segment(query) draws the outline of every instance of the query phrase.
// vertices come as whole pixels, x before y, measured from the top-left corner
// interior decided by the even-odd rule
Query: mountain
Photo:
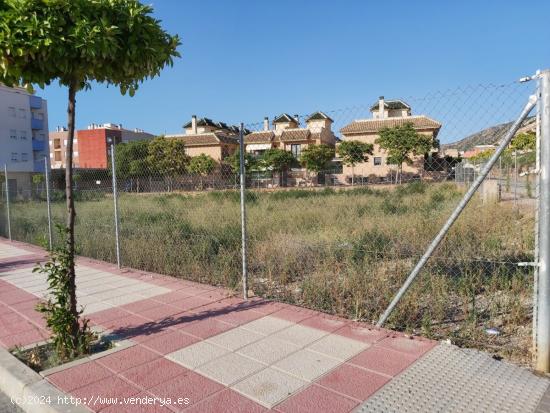
[[[444,144],[440,145],[443,150],[448,149],[455,149],[462,151],[470,150],[477,145],[482,145],[497,144],[503,136],[506,131],[510,128],[513,122],[509,122],[490,127],[482,130],[453,143]],[[518,133],[535,132],[536,123],[535,121],[535,117],[528,117],[523,123]]]

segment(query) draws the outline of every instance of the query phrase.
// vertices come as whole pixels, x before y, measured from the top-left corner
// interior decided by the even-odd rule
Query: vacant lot
[[[372,321],[378,317],[461,196],[462,190],[451,184],[426,185],[416,183],[393,190],[372,190],[364,188],[337,192],[330,190],[295,190],[248,194],[249,270],[254,293],[354,318]],[[438,338],[450,338],[458,344],[486,348],[519,362],[528,363],[531,331],[532,270],[528,267],[518,267],[515,263],[532,260],[534,218],[531,208],[510,203],[483,205],[476,199],[467,209],[391,318],[389,326]],[[123,265],[209,283],[238,287],[240,280],[240,229],[238,192],[227,191],[196,194],[124,194],[120,197],[122,254]],[[112,197],[97,192],[79,193],[77,205],[77,236],[79,252],[83,255],[111,261],[115,259]],[[12,209],[14,239],[37,243],[45,241],[47,223],[45,203],[19,202]],[[53,211],[56,221],[63,222],[64,203],[54,203]],[[487,328],[495,328],[498,334],[487,334]]]

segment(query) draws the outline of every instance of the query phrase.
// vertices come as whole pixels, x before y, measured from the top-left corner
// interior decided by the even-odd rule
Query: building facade
[[[340,129],[343,141],[351,141],[356,140],[362,142],[373,144],[373,153],[366,162],[357,163],[354,167],[354,174],[363,177],[381,178],[390,176],[396,169],[396,165],[387,164],[387,152],[375,143],[381,129],[402,126],[410,123],[418,133],[429,135],[435,140],[442,124],[424,115],[412,115],[411,107],[401,100],[386,100],[381,96],[378,102],[371,107],[372,118],[356,120]],[[403,174],[418,175],[423,173],[424,156],[415,156],[412,165],[403,164],[402,169]],[[352,176],[352,167],[343,165],[343,175],[347,178]]]
[[[0,166],[3,171],[4,165],[8,168],[10,192],[22,195],[24,191],[30,190],[32,173],[44,173],[45,161],[48,156],[47,132],[48,128],[47,101],[19,87],[11,88],[0,84]]]
[[[154,135],[145,132],[139,129],[124,129],[121,124],[108,123],[104,124],[90,124],[87,129],[75,131],[75,136],[73,142],[73,167],[87,169],[104,169],[108,168],[108,152],[111,141],[115,144],[122,143],[138,140],[145,140],[154,138]],[[52,168],[57,169],[64,169],[66,166],[66,148],[68,136],[68,132],[65,127],[58,128],[54,132],[50,132],[49,137],[51,164]]]

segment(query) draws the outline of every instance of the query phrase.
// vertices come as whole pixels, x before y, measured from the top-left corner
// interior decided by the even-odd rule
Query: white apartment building
[[[0,169],[4,170],[4,166],[7,166],[8,172],[10,192],[20,194],[30,187],[32,173],[44,171],[44,159],[49,156],[47,102],[43,99],[30,93],[26,89],[18,87],[12,88],[0,84]]]

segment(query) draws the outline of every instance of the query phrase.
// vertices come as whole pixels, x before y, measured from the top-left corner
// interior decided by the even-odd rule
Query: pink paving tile
[[[204,288],[206,287],[199,284],[195,284],[197,285],[186,285],[178,291],[181,291],[192,296],[194,296],[202,294],[206,292],[215,288],[217,287],[213,287],[211,286],[208,288]]]
[[[347,324],[347,321],[321,315],[322,316],[314,316],[303,320],[298,324],[310,327],[329,332],[333,332],[343,327]]]
[[[284,413],[308,413],[312,412],[319,413],[346,413],[352,411],[353,408],[359,404],[357,401],[316,385],[312,385],[283,402],[275,407],[274,410]]]
[[[121,350],[96,360],[97,363],[117,373],[125,371],[136,366],[150,362],[160,357],[158,354],[145,348],[140,345],[136,345],[127,349]]]
[[[182,291],[173,291],[168,293],[160,295],[154,297],[154,300],[157,301],[164,303],[169,303],[186,298],[190,297],[191,295]]]
[[[229,309],[220,315],[215,317],[219,320],[232,324],[237,325],[241,325],[255,320],[265,316],[263,313],[258,312],[254,310],[244,309]]]
[[[180,299],[170,303],[171,306],[177,307],[180,311],[184,310],[185,311],[199,308],[207,305],[213,303],[210,299],[202,297],[196,296],[192,296]]]
[[[388,377],[353,366],[348,364],[344,364],[319,380],[318,384],[358,400],[365,400],[387,382],[391,379]]]
[[[9,305],[20,303],[27,301],[31,301],[36,300],[36,296],[19,289],[16,290],[0,293],[0,302]]]
[[[206,298],[207,298],[211,300],[220,300],[225,299],[233,295],[232,293],[227,290],[221,289],[214,289],[212,290],[206,291],[198,295],[201,297]],[[184,291],[186,290],[181,290]]]
[[[101,413],[170,413],[174,412],[167,407],[162,405],[164,401],[153,396],[146,392],[142,392],[134,396],[129,397],[124,404],[119,404],[110,406],[101,411]]]
[[[54,384],[63,391],[71,391],[80,387],[89,385],[90,384],[113,376],[113,373],[103,366],[93,361],[91,362],[85,363],[47,376],[47,380]]]
[[[398,374],[413,363],[416,359],[416,357],[387,348],[377,346],[373,346],[359,354],[350,360],[349,363],[380,373],[387,375],[394,376]]]
[[[49,334],[47,331],[36,328],[34,329],[1,338],[0,340],[2,344],[5,348],[10,348],[16,346],[24,346],[36,343],[47,340],[49,338]]]
[[[132,303],[121,306],[120,308],[135,314],[141,315],[140,313],[147,310],[164,305],[159,302],[152,299],[145,299],[138,301]]]
[[[18,314],[13,315],[8,317],[4,317],[0,323],[0,337],[4,337],[12,335],[17,334],[36,329],[34,325]]]
[[[337,330],[333,333],[340,335],[360,341],[371,344],[382,340],[388,336],[388,331],[386,330],[377,328],[373,326],[368,326],[364,324],[356,323],[350,323]]]
[[[381,341],[376,345],[388,348],[408,354],[418,358],[428,351],[434,347],[437,343],[433,341],[416,337],[410,337],[395,335],[395,336],[387,338]]]
[[[167,318],[173,317],[173,316],[178,313],[182,310],[168,304],[161,304],[163,305],[145,310],[140,312],[140,316],[144,317],[151,321],[158,321]]]
[[[177,328],[186,333],[200,338],[205,339],[229,330],[236,327],[232,325],[215,319],[208,318],[188,324],[184,324]]]
[[[162,354],[167,354],[195,343],[199,341],[199,339],[191,336],[179,331],[166,331],[164,334],[158,335],[142,342],[142,345],[146,347]]]
[[[97,412],[113,404],[115,400],[119,400],[133,396],[139,393],[140,389],[117,377],[108,377],[72,391],[70,393],[74,396],[82,399],[90,410]]]
[[[252,413],[259,413],[267,411],[264,407],[258,404],[234,391],[229,389],[225,389],[193,405],[185,410],[185,413],[210,413],[229,412]]]
[[[308,318],[319,315],[320,313],[316,311],[303,309],[296,307],[288,306],[288,308],[284,308],[269,315],[271,316],[281,318],[285,320],[293,322],[298,323]]]
[[[114,320],[127,317],[131,314],[120,307],[112,308],[96,312],[86,317],[94,324],[102,324]]]
[[[159,358],[147,363],[143,364],[121,373],[121,375],[133,383],[145,389],[149,389],[161,383],[164,385],[170,380],[184,373],[188,370],[175,363],[163,358]]]
[[[188,405],[193,405],[197,403],[210,395],[223,389],[224,386],[194,372],[185,369],[184,373],[168,381],[163,382],[155,387],[148,389],[150,393],[160,398],[173,398],[177,397],[188,398]],[[183,409],[188,406],[182,406]],[[225,411],[232,411],[230,410],[222,410]]]
[[[41,300],[35,297],[32,299],[18,303],[10,305],[12,309],[13,309],[22,313],[26,313],[30,310],[32,312],[36,312],[36,306]]]
[[[101,323],[101,325],[108,329],[117,330],[122,330],[135,329],[148,323],[149,323],[149,320],[140,316],[136,315],[128,315],[128,316],[116,319]]]

